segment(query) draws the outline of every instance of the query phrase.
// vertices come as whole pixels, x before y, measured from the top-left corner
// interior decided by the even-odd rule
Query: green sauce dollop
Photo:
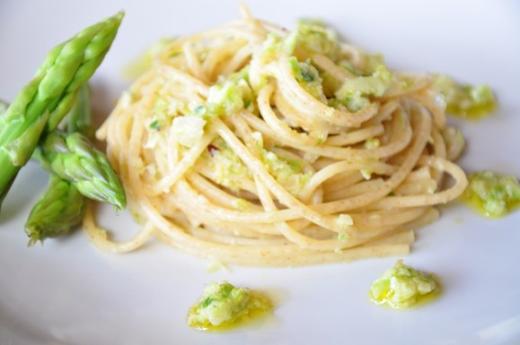
[[[187,324],[191,327],[203,330],[227,330],[242,325],[248,321],[265,314],[273,308],[272,303],[267,297],[257,292],[244,288],[238,288],[227,282],[213,283],[206,287],[203,294],[198,303],[191,307],[188,314]]]
[[[433,86],[443,97],[446,104],[446,111],[451,114],[460,117],[471,119],[479,119],[486,116],[495,110],[497,106],[497,102],[492,90],[488,85],[479,85],[459,84],[452,79],[444,75],[440,75],[435,78]]]
[[[396,309],[405,309],[430,300],[430,298],[436,296],[440,290],[440,287],[436,280],[429,274],[418,271],[399,260],[392,268],[385,272],[383,276],[372,283],[369,293],[369,297],[374,303],[387,306]]]
[[[516,177],[503,175],[488,171],[474,173],[469,176],[469,184],[461,199],[464,201],[479,213],[487,217],[496,218],[504,216],[520,205],[520,185]]]

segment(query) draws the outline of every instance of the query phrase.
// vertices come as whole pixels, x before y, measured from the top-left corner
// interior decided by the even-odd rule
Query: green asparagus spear
[[[41,143],[39,148],[41,157],[49,169],[58,176],[69,181],[85,196],[91,199],[109,203],[122,210],[126,205],[126,199],[124,190],[119,179],[111,167],[105,155],[101,152],[93,147],[86,137],[79,133],[67,133],[56,130],[46,136],[45,140]]]
[[[90,99],[90,90],[88,85],[84,85],[79,89],[77,99],[66,118],[67,122],[67,131],[70,133],[78,132],[86,136],[87,138],[92,139],[94,138],[94,129],[92,121]]]
[[[24,229],[29,237],[29,245],[33,245],[38,241],[42,241],[47,238],[60,236],[66,234],[75,226],[81,222],[85,207],[85,199],[81,193],[69,182],[55,175],[51,175],[49,184],[46,191],[32,209]]]
[[[50,131],[55,128],[74,103],[79,87],[88,80],[102,61],[116,34],[124,13],[119,13],[114,16],[85,29],[67,41],[57,46],[51,51],[31,82],[22,89],[0,120],[0,205],[7,193],[18,172],[31,156],[45,128]]]
[[[57,176],[51,171],[49,186],[40,199],[33,207],[25,225],[25,230],[29,238],[29,245],[32,245],[39,241],[43,242],[46,238],[53,237],[59,237],[68,233],[82,221],[86,202],[85,198],[72,183]],[[78,132],[92,138],[94,131],[91,122],[90,93],[88,85],[83,85],[80,89],[75,103],[67,116],[67,130],[70,132]],[[34,157],[39,160],[42,165],[46,165],[40,153],[40,150],[36,150]]]

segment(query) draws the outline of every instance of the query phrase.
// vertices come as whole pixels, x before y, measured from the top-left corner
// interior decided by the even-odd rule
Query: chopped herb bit
[[[326,101],[326,97],[325,97],[322,84],[322,80],[317,69],[308,61],[304,62],[300,62],[294,57],[289,58],[289,63],[292,71],[295,78],[302,87],[310,94],[317,99],[322,101]]]
[[[348,241],[349,237],[347,233],[345,232],[340,232],[339,234],[338,232],[337,239],[340,241],[344,241],[344,242]]]
[[[158,120],[154,120],[149,124],[149,128],[159,131],[161,129],[161,125],[159,121]]]

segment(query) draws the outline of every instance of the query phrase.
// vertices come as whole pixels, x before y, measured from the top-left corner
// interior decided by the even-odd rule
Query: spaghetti
[[[467,184],[465,173],[453,162],[464,148],[459,131],[445,125],[445,107],[428,76],[389,71],[378,56],[368,54],[356,47],[339,42],[331,30],[317,22],[304,21],[292,32],[253,17],[244,9],[244,18],[213,30],[169,41],[154,57],[153,63],[121,98],[113,112],[97,133],[98,138],[106,141],[108,157],[123,181],[132,211],[143,225],[143,230],[127,243],[117,243],[109,239],[105,230],[97,227],[93,205],[88,209],[83,228],[97,246],[109,251],[125,252],[137,249],[154,237],[189,253],[225,262],[246,265],[289,266],[351,260],[368,257],[407,254],[414,239],[413,230],[438,218],[436,207],[460,196]]]

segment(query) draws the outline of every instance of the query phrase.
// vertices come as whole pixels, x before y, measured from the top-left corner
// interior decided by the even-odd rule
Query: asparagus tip
[[[121,11],[117,12],[115,16],[114,16],[118,21],[122,21],[123,17],[124,19],[125,14],[124,10],[119,10]]]
[[[27,225],[26,226],[26,233],[29,238],[27,245],[30,247],[34,246],[35,244],[39,242],[43,245],[43,239],[40,235],[40,233],[37,228],[30,224],[29,224]]]

